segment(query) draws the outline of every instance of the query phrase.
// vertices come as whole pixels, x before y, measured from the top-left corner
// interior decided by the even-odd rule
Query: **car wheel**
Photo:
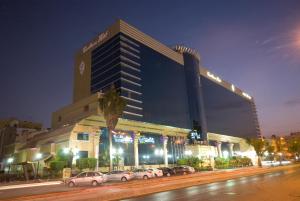
[[[170,173],[167,173],[168,178],[170,175],[171,177]]]
[[[126,177],[122,177],[121,180],[122,182],[126,182],[127,180],[127,178]]]
[[[157,173],[156,175],[155,173],[155,177],[158,177]]]
[[[146,176],[145,174],[143,177],[144,180],[147,180],[148,178],[147,174]]]
[[[75,183],[73,182],[69,182],[68,185],[68,187],[74,187],[75,185]]]
[[[94,180],[93,182],[92,180],[92,186],[97,186],[98,184],[98,182]]]

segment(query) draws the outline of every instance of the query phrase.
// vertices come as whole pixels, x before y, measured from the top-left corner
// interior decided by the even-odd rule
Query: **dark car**
[[[173,168],[173,170],[175,173],[176,174],[182,174],[182,175],[186,174],[190,174],[195,172],[194,168],[187,166],[177,166]]]
[[[162,170],[164,176],[170,176],[175,174],[174,170],[170,168],[166,167],[161,167],[163,168],[159,168],[157,169]]]

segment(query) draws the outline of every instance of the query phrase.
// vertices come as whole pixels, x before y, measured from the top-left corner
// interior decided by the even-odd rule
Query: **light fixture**
[[[223,150],[223,156],[224,158],[228,158],[229,157],[229,153],[226,149],[224,152]]]
[[[231,88],[233,92],[235,91],[235,87],[232,83]]]
[[[188,156],[192,155],[192,151],[190,150],[186,150],[185,153],[185,155],[189,155]]]
[[[41,159],[42,157],[42,153],[37,153],[36,155],[36,159]]]
[[[7,163],[10,164],[12,163],[14,159],[11,157],[7,159]]]
[[[242,95],[247,98],[251,100],[252,99],[250,95],[244,92],[242,92]]]
[[[70,150],[69,148],[63,148],[63,152],[64,154],[68,154]]]

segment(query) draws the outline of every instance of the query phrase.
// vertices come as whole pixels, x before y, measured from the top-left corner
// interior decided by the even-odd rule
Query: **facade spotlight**
[[[36,155],[36,159],[38,159],[38,160],[42,158],[42,153],[37,153]]]
[[[10,164],[15,160],[11,157],[7,159],[7,163]]]
[[[120,154],[120,155],[124,153],[124,150],[121,148],[118,149],[118,154]]]
[[[64,148],[63,151],[64,154],[69,154],[70,150],[69,148]]]
[[[224,158],[228,158],[229,157],[229,153],[226,149],[224,152],[223,150],[223,156]]]

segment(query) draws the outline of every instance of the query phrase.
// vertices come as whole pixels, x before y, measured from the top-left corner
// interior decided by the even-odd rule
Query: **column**
[[[229,152],[229,156],[232,157],[233,155],[233,149],[234,143],[228,143]]]
[[[100,149],[99,145],[100,141],[100,137],[97,133],[95,136],[95,140],[94,147],[95,147],[94,152],[95,157],[97,160],[96,171],[99,171],[99,147]]]
[[[164,162],[165,167],[168,167],[168,154],[167,147],[168,137],[167,136],[163,136],[163,148]]]
[[[218,141],[217,140],[216,145],[217,145],[218,157],[222,157],[222,152],[221,145],[222,147],[222,142]]]
[[[134,157],[135,167],[138,168],[139,166],[139,156],[138,145],[140,134],[139,132],[134,132],[133,138],[134,146]]]
[[[56,153],[55,145],[56,147],[55,143],[51,143],[50,146],[50,153],[53,155],[57,154]]]

